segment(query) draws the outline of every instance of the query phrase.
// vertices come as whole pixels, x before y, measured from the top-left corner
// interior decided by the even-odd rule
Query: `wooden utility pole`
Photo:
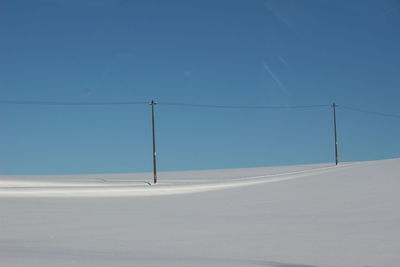
[[[157,182],[157,172],[156,155],[156,147],[155,130],[155,113],[154,106],[157,104],[153,99],[150,104],[152,107],[152,134],[153,152],[153,168],[154,180],[154,184],[158,183]]]
[[[334,132],[335,148],[335,162],[337,166],[339,162],[338,153],[338,145],[337,136],[336,119],[336,108],[337,106],[334,102],[332,106],[333,110],[333,116],[334,128]]]

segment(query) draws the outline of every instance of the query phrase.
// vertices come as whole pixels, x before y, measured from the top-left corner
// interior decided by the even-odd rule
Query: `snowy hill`
[[[400,211],[398,207],[400,192],[400,159],[382,161],[347,163],[337,166],[327,164],[281,167],[204,171],[159,173],[159,184],[150,186],[151,174],[79,175],[25,176],[0,175],[0,266],[271,266],[276,267],[335,266],[399,266],[400,258]]]

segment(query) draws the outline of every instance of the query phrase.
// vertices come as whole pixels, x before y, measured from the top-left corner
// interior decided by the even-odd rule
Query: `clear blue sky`
[[[199,1],[101,0],[0,0],[0,100],[49,101],[150,101],[230,105],[281,105],[338,104],[387,113],[400,114],[400,2],[393,0],[382,1],[360,0],[325,1],[321,0],[205,0]],[[0,174],[133,172],[152,171],[150,106],[34,106],[1,104],[0,109]],[[159,105],[156,110],[159,170],[178,170],[247,167],[326,162],[333,162],[332,110],[328,107],[302,110],[235,110],[177,107]],[[400,119],[350,111],[338,107],[338,129],[341,160],[348,161],[400,157]]]

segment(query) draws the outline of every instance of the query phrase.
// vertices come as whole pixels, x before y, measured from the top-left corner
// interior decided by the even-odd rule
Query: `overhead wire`
[[[202,104],[189,103],[171,102],[157,102],[158,105],[167,106],[185,107],[192,108],[203,108],[226,109],[237,109],[241,110],[250,109],[256,110],[269,109],[304,109],[315,108],[332,107],[331,104],[300,105],[277,105],[273,106],[261,105],[224,105]],[[118,101],[114,102],[110,101],[97,102],[93,102],[55,101],[32,101],[10,100],[0,100],[0,104],[11,105],[48,105],[55,106],[59,105],[70,106],[96,106],[119,105],[145,105],[150,104],[150,102],[144,101]],[[358,108],[350,106],[338,104],[337,107],[345,109],[352,111],[376,115],[381,116],[390,117],[400,119],[400,115],[380,112],[363,109]]]
[[[59,101],[24,101],[4,100],[0,100],[0,104],[19,105],[72,105],[76,106],[89,105],[95,106],[96,105],[133,105],[148,104],[148,102],[79,102]]]
[[[159,102],[160,105],[171,106],[189,107],[200,108],[207,108],[228,109],[303,109],[308,108],[327,107],[331,105],[293,105],[271,106],[258,106],[256,105],[252,106],[230,105],[222,105],[200,104],[184,103],[164,102]]]
[[[351,111],[353,111],[363,113],[371,114],[381,116],[390,117],[400,119],[400,115],[395,114],[385,113],[373,111],[362,109],[352,107],[344,105],[339,105],[337,106]]]
[[[223,105],[201,104],[188,103],[170,102],[157,102],[156,104],[167,106],[191,107],[198,108],[206,108],[229,109],[304,109],[309,108],[328,107],[331,106],[326,104],[322,105],[292,105],[270,106],[263,106],[257,105],[251,106],[247,105]],[[19,105],[133,105],[150,104],[150,102],[140,101],[142,102],[83,102],[61,101],[30,101],[8,100],[0,100],[0,104]]]

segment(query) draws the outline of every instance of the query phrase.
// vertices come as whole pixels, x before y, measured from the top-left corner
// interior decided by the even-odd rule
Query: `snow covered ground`
[[[104,175],[0,176],[0,266],[270,266],[274,267],[349,266],[400,266],[400,158],[382,161],[347,163],[336,166],[329,164],[263,168],[160,173],[158,185],[148,185],[152,178],[148,173]]]

